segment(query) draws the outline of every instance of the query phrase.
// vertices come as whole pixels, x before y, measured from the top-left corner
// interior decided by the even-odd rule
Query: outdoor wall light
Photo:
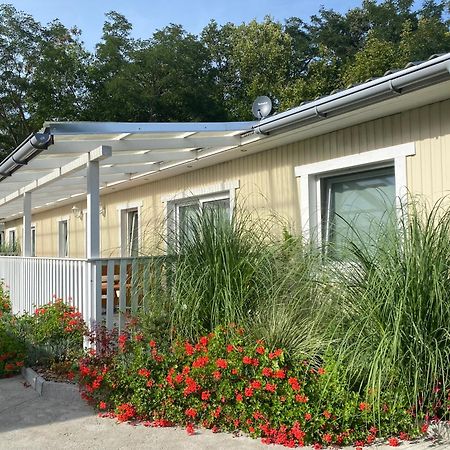
[[[75,204],[72,208],[72,214],[78,219],[82,219],[83,215],[83,211],[77,206]]]

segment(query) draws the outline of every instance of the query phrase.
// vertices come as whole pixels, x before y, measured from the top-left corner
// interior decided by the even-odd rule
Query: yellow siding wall
[[[141,216],[141,229],[145,230],[147,248],[154,247],[163,228],[164,208],[161,198],[184,190],[194,189],[227,181],[238,180],[241,186],[237,191],[238,204],[263,216],[275,215],[294,231],[300,231],[299,194],[297,182],[294,176],[294,167],[300,165],[410,142],[416,142],[416,156],[407,158],[408,187],[411,193],[421,193],[432,203],[450,191],[450,178],[447,174],[450,170],[450,100],[441,102],[340,130],[324,135],[237,159],[178,176],[110,194],[101,197],[101,203],[106,207],[106,216],[101,218],[101,240],[102,256],[119,255],[119,207],[142,201]],[[57,256],[58,218],[69,216],[69,252],[71,257],[85,257],[84,221],[71,215],[72,205],[33,215],[37,236],[37,256]],[[5,225],[5,229],[17,225],[17,236],[22,239],[21,221],[15,221]],[[73,202],[81,209],[85,208],[85,202]]]

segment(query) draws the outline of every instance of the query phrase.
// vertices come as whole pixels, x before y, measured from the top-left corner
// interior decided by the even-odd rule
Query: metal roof
[[[23,208],[23,193],[32,191],[32,209],[36,212],[43,208],[86,194],[86,162],[104,146],[111,148],[111,153],[102,153],[100,164],[100,185],[102,189],[117,185],[196,160],[232,149],[241,144],[241,135],[252,129],[253,122],[213,123],[109,123],[87,122],[49,122],[44,124],[43,131],[52,135],[53,143],[43,150],[33,150],[38,154],[25,164],[17,166],[10,176],[5,176],[0,184],[0,217],[6,220],[21,215]],[[4,164],[8,158],[13,158],[14,152],[0,164]],[[21,147],[28,143],[28,138]]]

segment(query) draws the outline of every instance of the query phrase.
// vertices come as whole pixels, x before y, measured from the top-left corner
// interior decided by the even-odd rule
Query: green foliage
[[[187,433],[193,433],[195,425],[218,431],[244,432],[254,437],[262,437],[264,443],[276,443],[288,446],[315,444],[353,444],[357,446],[373,443],[376,437],[386,437],[400,432],[411,437],[420,434],[416,420],[408,409],[408,404],[392,407],[389,396],[382,394],[386,405],[377,424],[373,421],[373,405],[367,402],[362,394],[348,390],[341,372],[332,357],[327,356],[322,366],[318,367],[303,361],[293,364],[287,363],[282,348],[269,351],[264,341],[253,341],[242,328],[219,328],[193,342],[177,341],[169,350],[161,351],[156,341],[138,331],[127,332],[119,336],[119,344],[116,350],[107,354],[99,352],[88,355],[81,361],[78,379],[83,397],[110,417],[116,417],[120,422],[141,420],[145,426],[186,426]]]
[[[25,351],[25,345],[11,332],[10,325],[5,319],[0,318],[0,378],[13,375],[19,372],[24,365]]]
[[[335,302],[340,313],[331,323],[331,331],[335,338],[340,364],[346,368],[346,376],[355,386],[370,387],[376,394],[381,390],[391,390],[401,397],[407,396],[410,403],[426,404],[446,395],[442,387],[449,385],[450,375],[450,304],[448,300],[450,295],[449,269],[450,265],[450,215],[443,199],[428,212],[411,200],[400,221],[376,242],[367,235],[351,243],[353,256],[351,264],[336,274],[337,285]]]
[[[45,305],[36,309],[33,315],[25,314],[14,318],[15,324],[15,333],[27,344],[27,359],[29,364],[49,367],[55,364],[73,360],[79,357],[83,350],[83,337],[86,332],[86,327],[80,313],[76,311],[73,307],[66,304],[60,299],[57,299],[53,302]]]
[[[266,16],[262,22],[219,25],[213,20],[196,36],[186,32],[181,25],[171,24],[143,39],[132,39],[132,25],[125,16],[114,11],[107,13],[102,36],[93,54],[84,49],[78,28],[68,29],[56,20],[45,26],[10,5],[0,5],[0,158],[14,148],[31,132],[40,128],[45,120],[156,121],[214,121],[251,119],[251,104],[256,96],[265,94],[271,96],[276,110],[284,110],[333,91],[383,74],[386,70],[402,68],[410,61],[426,59],[433,54],[450,51],[450,39],[447,1],[426,0],[414,10],[412,0],[368,0],[342,14],[324,7],[309,19],[296,17],[287,18],[283,23]]]

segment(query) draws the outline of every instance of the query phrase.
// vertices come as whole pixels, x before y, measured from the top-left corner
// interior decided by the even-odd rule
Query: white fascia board
[[[256,122],[204,122],[168,123],[140,123],[118,122],[45,122],[44,129],[49,128],[51,134],[56,135],[98,134],[111,134],[120,135],[125,133],[130,134],[159,133],[178,133],[217,132],[250,131]]]

